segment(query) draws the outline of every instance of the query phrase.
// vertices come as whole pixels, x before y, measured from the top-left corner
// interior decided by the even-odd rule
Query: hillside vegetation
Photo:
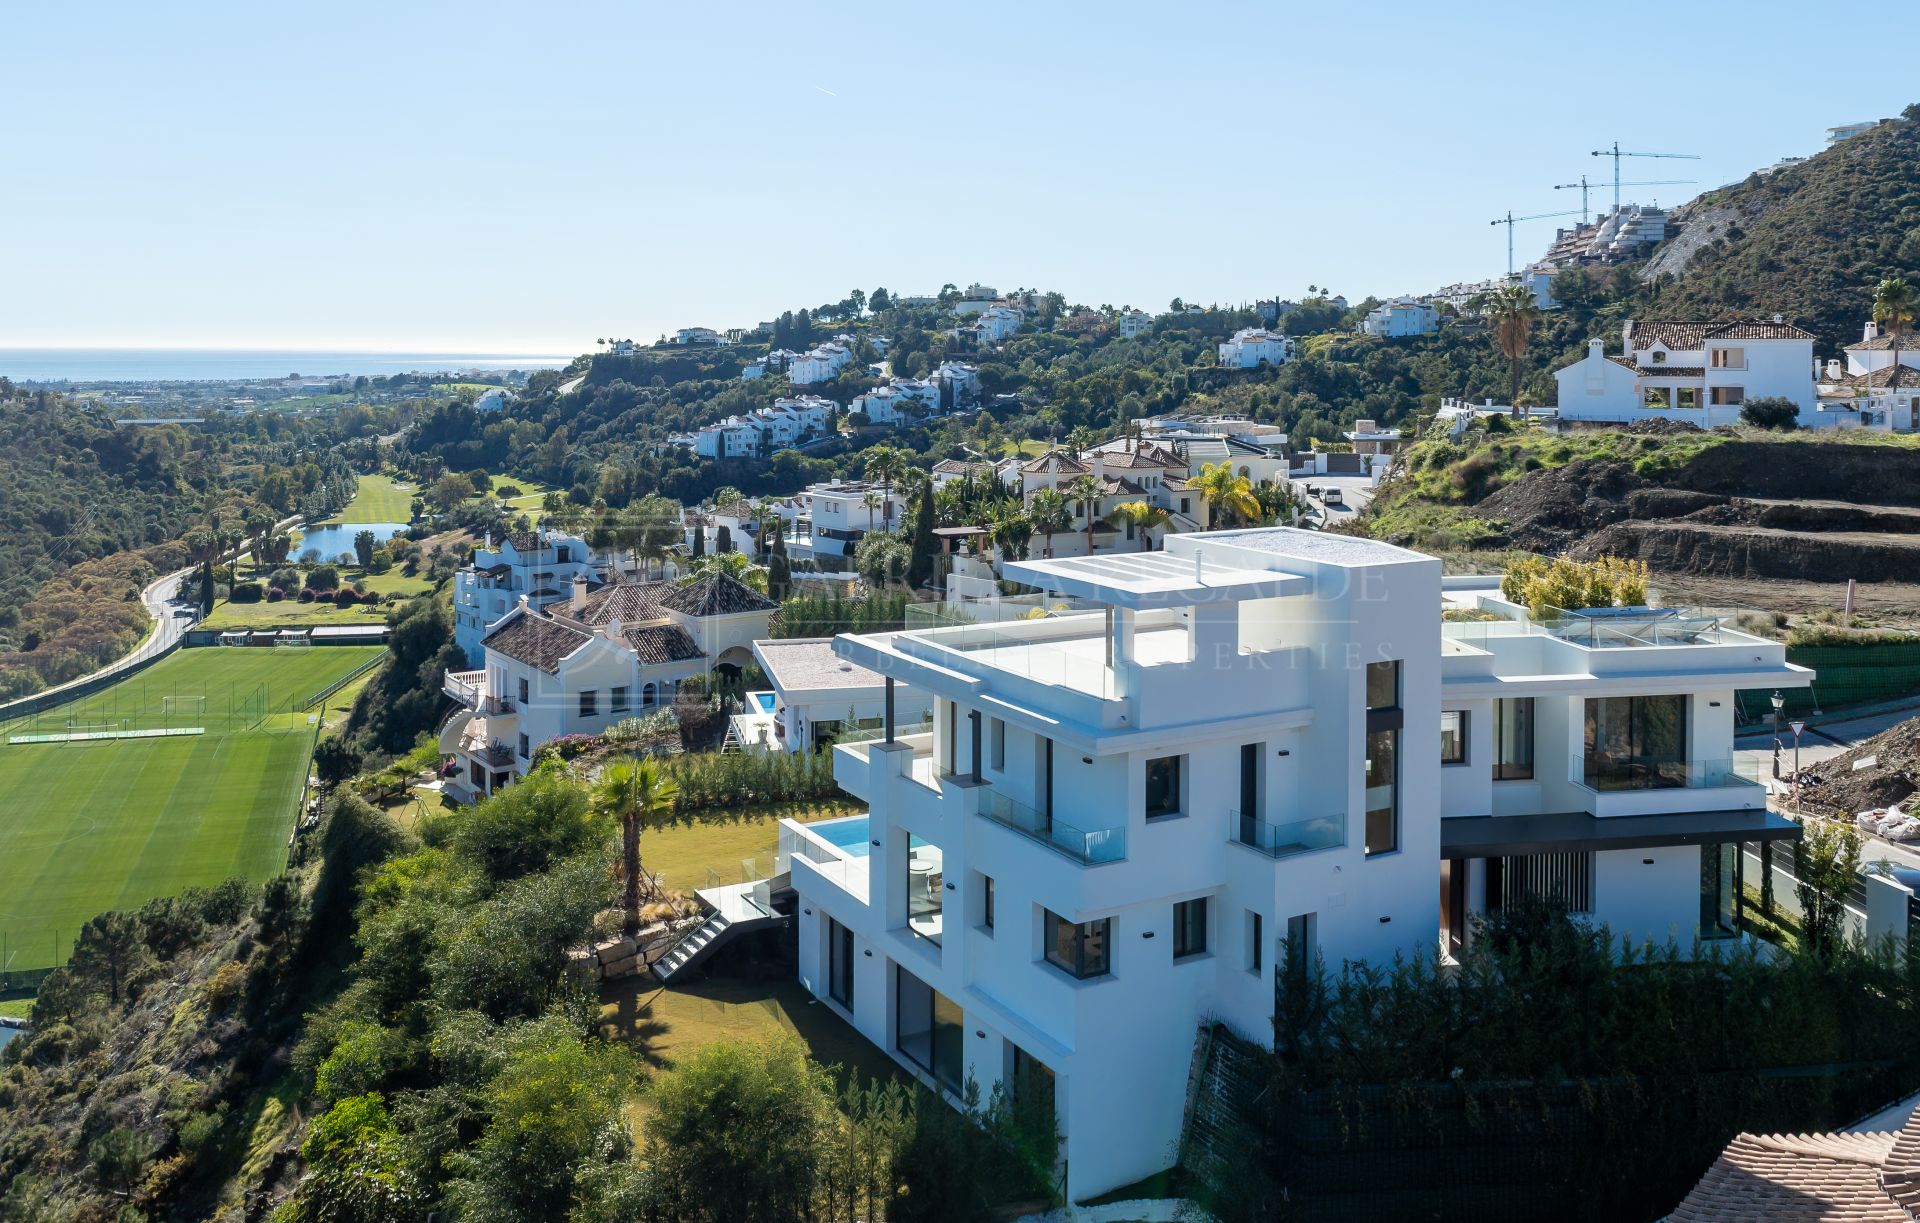
[[[1821,336],[1821,350],[1859,340],[1863,323],[1871,316],[1871,287],[1886,275],[1920,279],[1920,107],[1908,107],[1907,117],[1841,143],[1801,162],[1704,194],[1673,214],[1686,228],[1656,251],[1642,273],[1649,283],[1648,300],[1661,318],[1712,319],[1732,314],[1781,314]]]

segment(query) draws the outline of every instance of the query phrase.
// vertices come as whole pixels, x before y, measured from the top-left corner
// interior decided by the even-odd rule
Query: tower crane
[[[1628,152],[1621,150],[1617,141],[1608,149],[1591,151],[1591,155],[1597,157],[1609,157],[1613,158],[1614,206],[1616,212],[1620,205],[1620,159],[1626,157],[1700,160],[1699,155],[1685,154]]]
[[[1516,223],[1535,220],[1577,215],[1574,211],[1568,211],[1516,217],[1509,211],[1505,217],[1495,219],[1489,223],[1495,225],[1506,225],[1508,229],[1507,243],[1508,249],[1508,276],[1510,280],[1514,274],[1514,250],[1513,227]]]
[[[1583,225],[1587,223],[1589,214],[1588,193],[1594,187],[1603,184],[1591,184],[1583,174],[1578,182],[1554,185],[1555,190],[1577,188],[1581,190],[1581,216]],[[1619,187],[1630,186],[1673,185],[1692,185],[1697,180],[1638,180],[1616,183],[1616,197]]]

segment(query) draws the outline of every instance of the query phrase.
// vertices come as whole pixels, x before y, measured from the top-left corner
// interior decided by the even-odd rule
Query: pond
[[[310,551],[317,551],[323,560],[334,560],[343,554],[352,555],[354,551],[354,539],[362,531],[371,531],[377,542],[383,542],[407,530],[407,523],[340,523],[307,527],[296,540],[290,554],[296,560]]]

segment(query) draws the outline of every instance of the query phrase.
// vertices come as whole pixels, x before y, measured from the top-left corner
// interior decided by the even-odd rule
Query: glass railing
[[[1253,815],[1229,811],[1229,840],[1277,859],[1320,850],[1345,846],[1347,839],[1346,813],[1279,823],[1264,821]]]
[[[1759,784],[1760,772],[1757,762],[1735,757],[1692,759],[1671,757],[1589,754],[1574,757],[1571,762],[1570,781],[1603,792],[1687,788],[1710,788]]]
[[[1084,830],[1055,817],[1051,818],[1000,793],[990,791],[985,796],[980,809],[981,814],[1028,837],[1051,847],[1082,863],[1098,864],[1125,860],[1125,829]]]

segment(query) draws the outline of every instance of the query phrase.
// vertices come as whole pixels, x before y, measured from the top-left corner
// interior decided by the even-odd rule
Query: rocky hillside
[[[1886,275],[1920,278],[1920,105],[1900,119],[1825,150],[1803,162],[1704,194],[1673,213],[1680,230],[1660,246],[1642,271],[1651,305],[1665,318],[1714,318],[1733,313],[1783,314],[1822,337],[1822,350],[1857,340],[1870,311],[1871,287]]]

